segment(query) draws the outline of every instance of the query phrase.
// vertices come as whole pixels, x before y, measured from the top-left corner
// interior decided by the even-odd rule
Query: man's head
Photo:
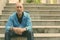
[[[17,13],[22,13],[24,9],[23,6],[23,4],[21,3],[16,3],[16,9]]]

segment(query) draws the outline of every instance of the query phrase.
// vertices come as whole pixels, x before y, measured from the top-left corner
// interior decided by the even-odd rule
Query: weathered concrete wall
[[[16,3],[20,0],[9,0],[9,3]],[[22,4],[25,0],[24,1],[22,0],[21,1]]]
[[[0,14],[1,16],[2,12],[3,9],[6,4],[7,0],[0,0]]]

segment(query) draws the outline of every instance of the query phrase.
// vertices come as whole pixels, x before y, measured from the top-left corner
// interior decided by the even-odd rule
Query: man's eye
[[[20,6],[16,7],[19,8],[23,8]]]
[[[18,6],[17,8],[19,8]]]

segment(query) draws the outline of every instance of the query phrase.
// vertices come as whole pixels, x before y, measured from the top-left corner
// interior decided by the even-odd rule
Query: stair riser
[[[47,29],[49,28],[33,28],[33,32],[36,33],[60,33],[60,28],[58,29],[56,28],[52,29],[54,28]],[[5,32],[5,28],[0,28],[0,34],[4,34]]]
[[[46,14],[60,14],[60,11],[50,11],[46,10],[48,11],[29,11],[30,13],[34,14],[35,13]],[[16,11],[8,11],[4,10],[5,11],[1,11],[4,13],[2,14],[7,13],[11,14]],[[27,11],[29,10],[25,10]]]
[[[34,40],[41,40],[39,39],[44,40],[60,40],[60,37],[34,37]],[[4,40],[4,38],[0,38],[0,40]],[[11,40],[16,40],[16,38],[15,38]],[[25,38],[22,39],[25,40]]]
[[[56,10],[54,9],[59,10],[60,10],[60,7],[26,7],[23,9],[28,10],[30,11],[31,10]],[[17,10],[13,7],[5,7],[4,10],[10,11],[14,11]]]
[[[33,21],[34,20],[60,20],[60,17],[52,17],[46,16],[48,17],[31,17]],[[0,17],[1,20],[4,20],[10,18],[8,17]]]
[[[60,6],[60,4],[24,4],[24,6]],[[7,4],[7,6],[15,6],[15,4]]]
[[[49,13],[51,12],[47,13],[49,12],[44,13],[40,12],[42,13],[39,12],[33,13],[30,12],[30,14],[29,12],[30,16],[39,16],[37,17],[42,16],[60,16],[60,13]],[[2,15],[10,16],[12,14],[14,13],[10,13],[6,12],[5,14],[5,11]]]
[[[32,21],[32,25],[35,26],[60,26],[60,21]],[[6,22],[7,21],[0,21],[0,26],[5,26]]]
[[[38,18],[36,19],[40,19],[40,17],[42,16],[38,15],[34,14],[36,15],[31,15],[32,20],[33,19]],[[10,15],[2,15],[1,14],[0,19],[8,19]]]
[[[30,14],[31,15],[37,15],[35,16],[39,15],[41,16],[48,15],[60,15],[60,11],[49,11],[51,12],[47,11],[33,11],[29,12]],[[14,13],[15,12],[11,12],[5,11],[1,13],[3,14],[6,15],[4,14],[10,15]]]
[[[42,5],[44,4],[40,5],[41,4],[37,5],[39,4],[35,5],[22,5],[25,7],[60,7],[60,5]],[[15,7],[15,4],[14,6],[12,5],[6,5],[6,7]]]
[[[60,17],[58,16],[41,16],[40,18],[43,20],[60,20]]]
[[[55,14],[55,15],[54,14],[50,14],[50,15],[49,14],[45,14],[45,15],[44,14],[30,14],[31,17],[33,21],[34,19],[41,20],[43,19],[43,20],[57,20],[57,19],[60,19],[60,17],[59,14]],[[3,15],[0,16],[0,19],[8,19],[10,15],[7,15],[7,14]],[[48,15],[49,15],[49,16]]]
[[[5,28],[0,28],[0,34],[4,34],[5,32]]]

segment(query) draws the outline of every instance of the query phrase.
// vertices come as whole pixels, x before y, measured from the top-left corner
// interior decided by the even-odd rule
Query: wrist
[[[27,27],[26,30],[27,32]]]
[[[13,27],[11,27],[10,30],[13,31]]]
[[[28,29],[24,28],[24,32],[25,31]]]

